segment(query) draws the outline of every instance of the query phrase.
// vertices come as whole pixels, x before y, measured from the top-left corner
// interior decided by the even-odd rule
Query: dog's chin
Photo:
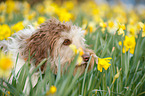
[[[85,71],[88,65],[88,70],[87,68],[88,71],[92,69],[94,64],[94,59],[92,57],[92,61],[91,59],[90,63],[86,62],[82,62],[81,64],[78,64],[75,66],[74,75],[79,71],[79,75],[82,75]]]

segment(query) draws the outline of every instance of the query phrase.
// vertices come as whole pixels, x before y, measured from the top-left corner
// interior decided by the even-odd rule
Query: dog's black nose
[[[86,54],[85,53],[82,57],[84,61],[84,62],[88,62],[90,57],[90,55]]]

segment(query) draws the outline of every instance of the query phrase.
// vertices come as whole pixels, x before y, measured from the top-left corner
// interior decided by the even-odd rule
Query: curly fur
[[[68,62],[68,66],[73,59],[74,55],[74,54],[72,50],[66,45],[63,45],[63,43],[65,39],[68,39],[72,42],[70,43],[76,45],[77,48],[81,47],[84,51],[85,54],[92,55],[94,54],[92,50],[86,48],[86,46],[84,36],[84,32],[81,28],[74,25],[71,24],[73,23],[67,22],[61,23],[61,22],[54,18],[52,18],[47,21],[39,26],[39,28],[35,30],[32,26],[30,26],[26,29],[20,31],[14,34],[13,37],[8,38],[10,39],[9,41],[5,41],[5,40],[0,42],[0,47],[3,47],[4,52],[9,51],[13,52],[13,56],[15,61],[18,53],[19,53],[18,65],[16,67],[16,74],[18,71],[29,57],[29,53],[30,51],[30,56],[33,56],[31,60],[32,65],[31,70],[41,62],[44,58],[48,58],[50,61],[52,71],[56,74],[57,73],[59,57],[60,57],[60,62],[62,70],[67,62]],[[87,63],[84,63],[84,60],[81,65],[76,64],[75,71],[74,69],[74,74],[78,71],[76,70],[80,70],[80,74],[82,74],[85,70]],[[92,57],[89,68],[89,70],[93,68],[94,62],[94,58]],[[46,70],[44,69],[46,65],[46,64],[44,64],[41,68],[42,70]],[[33,84],[34,85],[37,83]]]

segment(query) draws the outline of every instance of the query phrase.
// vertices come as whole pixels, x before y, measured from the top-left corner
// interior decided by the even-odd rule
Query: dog
[[[66,66],[67,63],[69,67],[69,65],[73,60],[75,55],[71,48],[70,49],[69,45],[72,44],[76,45],[77,48],[82,48],[84,52],[84,53],[82,56],[83,62],[82,60],[81,64],[76,64],[75,67],[73,75],[74,73],[75,75],[78,69],[80,72],[80,74],[83,74],[85,71],[87,65],[90,58],[90,56],[92,56],[88,69],[89,70],[91,70],[92,69],[94,65],[95,53],[90,49],[88,49],[86,43],[85,45],[84,32],[86,32],[79,27],[75,25],[74,25],[70,22],[65,22],[61,23],[60,21],[55,18],[50,18],[52,19],[48,19],[45,23],[43,23],[36,29],[32,26],[31,26],[16,33],[6,41],[7,40],[0,41],[0,47],[4,47],[1,49],[5,52],[9,52],[8,51],[12,52],[14,61],[16,60],[16,59],[19,52],[18,60],[16,68],[16,73],[18,73],[18,72],[28,59],[29,55],[33,57],[32,58],[30,61],[32,65],[30,70],[33,70],[42,60],[46,58],[50,60],[49,61],[51,65],[52,72],[57,75],[59,61],[61,65],[61,70],[63,70],[64,66]],[[41,66],[41,71],[45,70],[47,62]],[[35,84],[32,85],[36,85],[37,80],[35,79],[34,80]]]

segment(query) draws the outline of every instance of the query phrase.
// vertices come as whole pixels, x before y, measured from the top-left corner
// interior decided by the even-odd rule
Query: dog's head
[[[82,57],[83,59],[82,63],[79,66],[77,63],[74,71],[74,75],[78,70],[82,71],[79,73],[81,74],[84,72],[90,57],[93,53],[91,50],[86,48],[84,36],[84,31],[80,28],[74,25],[73,25],[69,22],[62,23],[56,19],[55,18],[51,18],[53,19],[50,19],[44,23],[40,25],[40,26],[36,31],[31,37],[27,39],[27,43],[25,49],[22,53],[24,56],[24,58],[27,58],[30,51],[30,55],[33,56],[34,59],[33,60],[36,65],[36,66],[45,58],[49,58],[49,62],[51,63],[51,68],[55,74],[57,73],[59,58],[60,58],[61,69],[62,68],[67,64],[69,65],[71,61],[73,61],[74,58],[73,57],[75,56],[73,51],[72,50],[69,46],[71,44],[77,45],[76,46],[77,48],[81,48],[80,47],[84,50],[84,53]],[[93,57],[89,65],[89,69],[91,69],[93,68],[94,62]],[[42,70],[46,65],[46,64],[42,66]]]

